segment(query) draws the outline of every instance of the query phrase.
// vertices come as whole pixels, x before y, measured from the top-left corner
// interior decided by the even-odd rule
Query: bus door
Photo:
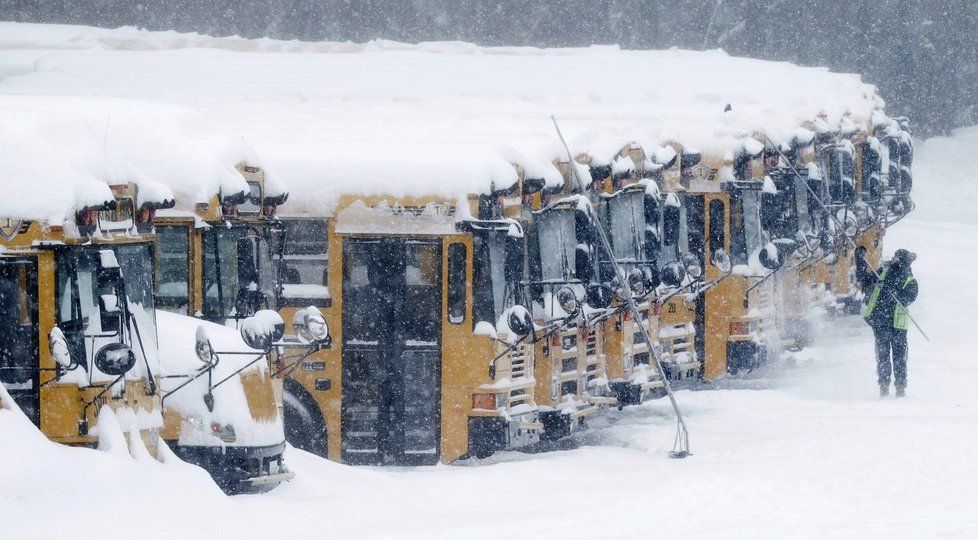
[[[31,258],[0,257],[0,381],[14,400],[35,425],[39,425],[39,389],[38,294],[37,261]]]
[[[439,460],[440,424],[442,265],[441,239],[432,238],[382,237],[346,237],[343,241],[342,334],[343,338],[342,413],[342,460],[352,464],[434,464]]]

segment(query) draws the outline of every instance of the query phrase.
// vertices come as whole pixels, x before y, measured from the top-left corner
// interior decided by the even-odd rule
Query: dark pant
[[[878,381],[881,386],[890,384],[891,368],[896,388],[902,388],[906,387],[907,371],[907,331],[881,326],[873,326],[875,339],[877,362]]]

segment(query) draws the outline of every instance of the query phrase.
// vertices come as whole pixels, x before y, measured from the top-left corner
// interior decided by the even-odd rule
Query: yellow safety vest
[[[869,300],[863,312],[863,317],[868,320],[875,310],[879,296],[882,290],[883,285],[890,267],[886,267],[883,271],[878,282],[874,287]],[[909,317],[907,309],[898,302],[894,310],[893,321],[893,328],[903,330],[907,330],[909,325]],[[901,287],[901,291],[916,280],[912,275],[907,277]]]

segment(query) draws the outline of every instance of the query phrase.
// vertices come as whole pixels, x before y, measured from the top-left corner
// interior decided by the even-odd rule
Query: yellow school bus
[[[3,219],[0,234],[0,306],[4,311],[0,333],[0,380],[14,401],[51,441],[93,447],[99,442],[94,429],[103,410],[112,410],[131,445],[142,443],[154,456],[163,422],[160,405],[160,372],[153,290],[153,264],[152,223],[155,210],[173,205],[172,200],[141,197],[136,184],[111,185],[111,196],[73,209],[65,222],[10,217]]]
[[[606,281],[602,282],[596,229],[598,216],[587,195],[577,189],[572,166],[576,167],[584,185],[591,184],[588,171],[578,164],[559,159],[554,162],[563,177],[563,184],[545,188],[541,193],[541,207],[529,212],[527,229],[529,236],[529,285],[527,289],[535,323],[541,328],[536,343],[536,397],[544,430],[541,438],[546,441],[557,440],[587,426],[587,419],[619,403],[609,384],[604,323],[611,294]]]
[[[688,229],[680,177],[682,168],[691,169],[698,161],[699,155],[692,151],[683,156],[672,146],[664,146],[649,156],[639,143],[634,142],[624,146],[609,166],[594,166],[590,156],[579,156],[578,160],[590,165],[592,180],[590,192],[601,219],[605,222],[617,261],[623,268],[642,320],[658,351],[665,373],[659,373],[638,325],[620,294],[604,317],[605,349],[608,379],[620,407],[664,395],[663,377],[679,380],[698,376],[701,367],[695,349],[695,327],[696,297],[702,272],[698,262],[689,254]],[[600,279],[614,290],[621,289],[609,264],[600,262]]]
[[[761,226],[760,216],[761,194],[764,187],[764,145],[754,138],[745,137],[731,159],[714,154],[705,154],[690,180],[686,195],[691,224],[696,224],[702,248],[695,250],[705,265],[704,274],[708,282],[717,281],[702,297],[702,316],[697,317],[698,335],[703,336],[699,354],[704,363],[703,379],[711,380],[726,374],[752,369],[781,350],[776,325],[774,280],[770,276],[783,264],[784,256]]]
[[[156,221],[157,304],[160,309],[217,324],[195,324],[194,350],[186,350],[194,365],[176,359],[164,384],[165,423],[163,437],[178,456],[207,469],[221,488],[230,493],[265,491],[294,476],[284,465],[285,436],[281,410],[281,386],[275,383],[271,363],[281,366],[299,359],[329,342],[328,325],[315,308],[303,310],[290,320],[296,335],[285,336],[285,325],[275,310],[279,293],[276,258],[272,250],[277,229],[276,211],[287,200],[288,192],[268,185],[263,169],[246,164],[237,165],[238,183],[206,195],[192,206],[183,202],[176,208],[160,212]],[[223,326],[238,327],[245,343],[223,336]]]
[[[488,455],[500,449],[521,447],[538,442],[544,430],[534,392],[536,370],[533,325],[525,299],[526,232],[520,218],[524,203],[530,207],[544,181],[525,177],[517,167],[518,180],[508,187],[459,197],[342,194],[331,215],[283,214],[283,292],[279,310],[287,320],[293,311],[310,303],[321,308],[336,334],[332,348],[320,350],[289,370],[283,385],[287,439],[295,446],[349,464],[422,465]]]
[[[820,262],[827,255],[822,246],[825,231],[824,216],[811,193],[821,193],[821,172],[813,160],[815,132],[805,127],[814,127],[810,125],[798,129],[787,141],[777,143],[769,142],[765,150],[770,162],[766,172],[769,188],[762,196],[761,206],[762,226],[774,237],[792,241],[791,249],[784,250],[785,260],[774,282],[777,311],[777,325],[783,347],[798,350],[810,343],[813,336],[813,325],[818,315],[815,297],[811,285],[806,279],[806,270]],[[833,250],[835,245],[827,241],[826,246]]]

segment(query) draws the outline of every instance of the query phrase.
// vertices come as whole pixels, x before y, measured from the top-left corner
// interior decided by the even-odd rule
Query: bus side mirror
[[[665,264],[661,271],[661,278],[662,282],[671,287],[680,287],[683,281],[686,277],[686,270],[682,263],[676,261]]]
[[[712,264],[724,274],[729,274],[732,270],[732,262],[729,256],[724,249],[720,248],[713,251],[711,259]]]
[[[772,242],[776,247],[782,260],[785,260],[797,250],[799,245],[794,239],[788,238],[777,238]]]
[[[235,303],[235,311],[240,316],[249,316],[255,314],[264,304],[264,297],[261,280],[261,255],[262,243],[259,237],[250,235],[239,239],[237,243],[237,265],[238,287]]]
[[[48,335],[48,350],[51,351],[51,356],[58,365],[58,366],[66,371],[70,371],[78,367],[71,355],[71,349],[68,345],[68,341],[61,329],[55,326]]]
[[[777,193],[761,193],[760,215],[761,227],[767,231],[773,231],[779,226],[780,210],[777,203]]]
[[[282,339],[285,329],[285,323],[277,312],[270,310],[260,310],[242,322],[240,328],[240,334],[243,340],[250,348],[267,351],[271,349],[274,343]]]
[[[292,325],[300,342],[308,344],[310,343],[321,344],[328,347],[331,343],[331,337],[328,325],[322,312],[317,308],[313,306],[309,306],[296,312],[293,318]]]
[[[121,376],[128,372],[135,364],[136,360],[135,355],[130,347],[121,343],[111,343],[104,346],[96,353],[94,361],[96,367],[103,373],[110,376]]]
[[[259,260],[261,247],[260,237],[248,235],[237,240],[237,257],[238,281],[239,289],[246,289],[251,288],[253,283],[256,289],[260,284],[260,264]]]
[[[533,327],[532,319],[527,309],[520,305],[514,305],[509,311],[506,321],[509,328],[513,333],[520,337],[528,335],[532,331]]]
[[[195,334],[195,352],[198,358],[207,368],[214,367],[217,362],[209,337],[203,325],[199,325]]]
[[[575,273],[578,279],[584,282],[590,281],[594,276],[591,254],[585,244],[579,244],[575,252]]]
[[[640,268],[647,290],[654,290],[660,285],[660,278],[658,270],[656,267],[649,265],[642,265]]]
[[[598,309],[605,309],[611,304],[613,293],[611,289],[608,285],[599,283],[591,283],[586,289],[586,296],[587,304],[593,308]]]
[[[693,279],[699,279],[704,272],[697,256],[691,253],[687,253],[682,256],[682,262],[685,268],[686,274]]]
[[[807,258],[812,256],[819,248],[821,244],[821,237],[816,234],[807,233],[804,231],[799,230],[796,234],[796,239],[797,251],[802,257]]]
[[[762,247],[758,255],[761,265],[770,270],[776,270],[784,264],[784,255],[773,242],[769,242],[763,247]]]

